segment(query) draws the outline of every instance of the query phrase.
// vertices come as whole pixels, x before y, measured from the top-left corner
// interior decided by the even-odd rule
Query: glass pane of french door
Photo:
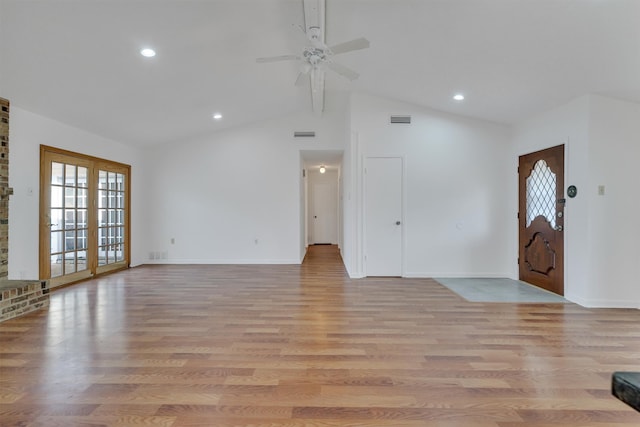
[[[88,225],[87,217],[88,193],[87,167],[74,164],[52,161],[51,166],[50,198],[50,270],[51,278],[87,270],[87,247]]]
[[[49,280],[52,287],[84,279],[111,270],[129,267],[128,244],[128,183],[130,171],[129,166],[64,151],[42,145],[41,150],[41,196],[40,231],[40,278]]]
[[[98,175],[98,266],[115,264],[124,261],[125,229],[125,183],[126,179],[125,174],[103,170],[99,170]]]

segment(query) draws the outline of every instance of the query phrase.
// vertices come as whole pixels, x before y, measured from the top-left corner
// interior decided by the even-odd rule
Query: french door
[[[49,279],[51,287],[70,283],[109,271],[129,267],[129,208],[130,166],[41,145],[40,228],[40,279]]]

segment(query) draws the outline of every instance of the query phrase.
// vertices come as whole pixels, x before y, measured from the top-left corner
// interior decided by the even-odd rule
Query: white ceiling
[[[293,62],[256,64],[257,57],[300,52],[307,39],[294,26],[303,24],[302,0],[0,0],[0,96],[11,99],[13,105],[125,143],[141,146],[178,141],[225,128],[311,108],[308,87],[293,86],[299,69]],[[364,91],[458,114],[503,123],[513,123],[587,93],[597,93],[640,102],[640,0],[326,0],[326,42],[330,45],[363,36],[371,41],[370,49],[347,53],[335,59],[362,74],[353,84],[327,72],[327,97],[344,90]],[[158,51],[154,59],[140,57],[139,48],[149,45]],[[463,92],[467,99],[461,103],[451,100],[455,92]],[[225,117],[216,123],[210,117],[217,110]]]

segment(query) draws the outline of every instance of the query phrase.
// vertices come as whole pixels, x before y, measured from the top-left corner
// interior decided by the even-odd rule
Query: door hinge
[[[517,262],[518,266],[520,263],[520,259],[518,256]]]
[[[520,215],[518,211],[517,215],[517,219],[520,219]]]

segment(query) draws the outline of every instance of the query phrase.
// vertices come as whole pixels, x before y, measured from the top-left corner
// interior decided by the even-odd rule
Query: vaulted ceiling
[[[0,96],[11,99],[13,105],[128,144],[142,146],[177,141],[230,127],[311,109],[309,86],[294,86],[300,65],[294,62],[256,63],[255,58],[301,52],[307,40],[297,27],[303,24],[302,0],[0,0]],[[326,109],[337,108],[331,99],[344,99],[344,93],[352,90],[377,94],[452,113],[510,124],[589,92],[640,102],[640,0],[326,0],[326,43],[330,45],[364,36],[371,42],[371,48],[343,54],[338,61],[361,74],[353,83],[328,71],[326,79]],[[154,58],[143,58],[138,51],[148,45],[158,52]],[[456,103],[451,97],[460,91],[467,99]],[[216,122],[210,116],[219,111],[224,117]]]

